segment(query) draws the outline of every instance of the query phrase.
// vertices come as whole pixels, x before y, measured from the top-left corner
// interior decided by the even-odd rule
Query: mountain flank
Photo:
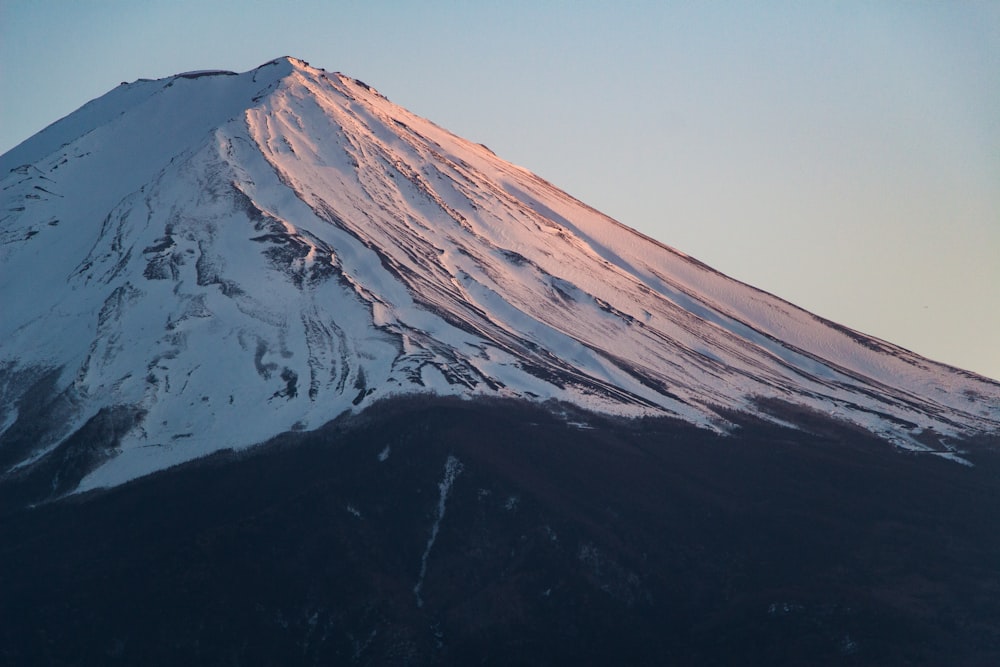
[[[634,665],[995,665],[1000,661],[1000,384],[836,324],[734,279],[602,215],[534,174],[397,106],[366,83],[281,57],[248,72],[199,71],[121,84],[0,157],[0,658],[2,664],[461,665],[625,664]]]

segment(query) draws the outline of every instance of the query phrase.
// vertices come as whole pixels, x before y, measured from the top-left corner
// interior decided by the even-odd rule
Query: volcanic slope
[[[796,414],[821,413],[902,447],[956,458],[964,439],[1000,430],[1000,384],[837,325],[733,279],[606,217],[517,166],[402,109],[360,81],[284,57],[246,73],[206,71],[120,85],[0,157],[0,296],[0,470],[5,477],[44,476],[55,494],[116,484],[223,449],[241,449],[287,431],[307,431],[383,397],[417,392],[564,402],[614,415],[671,417],[725,433],[744,415],[780,422]]]

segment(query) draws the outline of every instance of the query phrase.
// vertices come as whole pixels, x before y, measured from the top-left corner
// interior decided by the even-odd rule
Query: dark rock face
[[[824,665],[1000,665],[1000,456],[990,447],[977,448],[972,469],[930,456],[902,455],[879,442],[828,423],[821,436],[748,423],[738,437],[720,438],[675,422],[615,421],[586,414],[562,414],[519,403],[479,403],[425,398],[387,402],[315,432],[289,434],[242,455],[225,454],[102,492],[23,510],[9,488],[0,503],[0,664],[409,665],[453,664]]]

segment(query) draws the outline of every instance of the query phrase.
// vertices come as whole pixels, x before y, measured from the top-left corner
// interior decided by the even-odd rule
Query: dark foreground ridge
[[[902,455],[880,442],[828,425],[822,435],[750,425],[738,437],[722,438],[670,421],[621,422],[583,414],[556,414],[537,406],[421,398],[384,403],[315,432],[291,434],[239,456],[224,454],[106,491],[19,511],[4,500],[0,530],[0,664],[253,665],[615,664],[654,665],[1000,665],[1000,455],[982,447],[972,469],[930,456]]]

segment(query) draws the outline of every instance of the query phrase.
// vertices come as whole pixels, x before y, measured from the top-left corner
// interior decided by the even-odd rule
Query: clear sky
[[[834,320],[936,359],[1000,379],[1000,3],[948,1],[628,2],[460,2],[219,1],[0,0],[0,153],[121,82],[210,68],[244,71],[283,54],[362,79],[399,104],[537,173],[595,208],[722,271]]]

